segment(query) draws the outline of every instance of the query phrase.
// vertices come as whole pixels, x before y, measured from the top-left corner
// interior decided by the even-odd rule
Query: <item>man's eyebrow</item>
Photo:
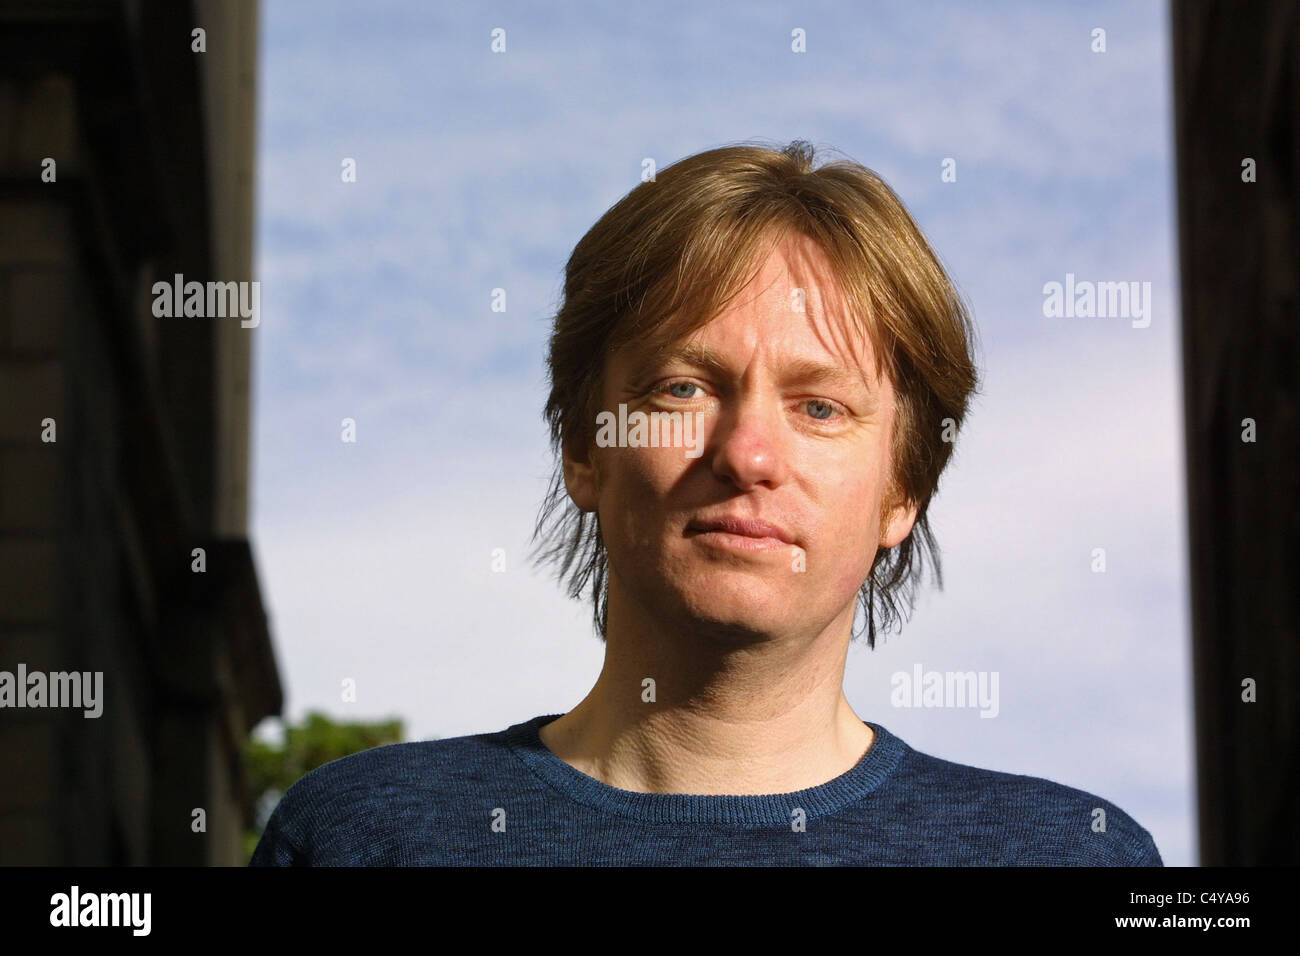
[[[862,374],[853,372],[841,366],[809,358],[796,358],[782,364],[783,377],[790,381],[808,385],[829,384],[850,387],[869,387]],[[658,368],[676,361],[692,364],[719,375],[729,374],[728,366],[716,353],[699,343],[692,343],[671,348],[658,356],[652,355],[645,358],[636,367],[637,380],[650,375]]]

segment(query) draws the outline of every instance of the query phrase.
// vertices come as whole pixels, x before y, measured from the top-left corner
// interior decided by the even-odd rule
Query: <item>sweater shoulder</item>
[[[983,834],[987,847],[996,847],[1004,862],[1025,865],[1160,866],[1164,865],[1150,833],[1120,807],[1094,793],[1037,776],[980,768],[929,755],[908,747],[897,771],[896,781],[925,817],[977,844]]]
[[[329,794],[336,796],[371,797],[386,788],[428,787],[433,781],[432,775],[469,767],[482,760],[489,759],[504,746],[494,733],[388,744],[351,754],[324,764],[308,772],[292,785],[285,795],[299,791],[303,796]]]
[[[468,797],[478,790],[491,790],[510,757],[502,732],[383,745],[333,760],[306,773],[283,793],[270,818],[249,865],[319,865],[334,862],[357,864],[390,862],[397,847],[387,845],[401,829],[427,824],[447,802]]]

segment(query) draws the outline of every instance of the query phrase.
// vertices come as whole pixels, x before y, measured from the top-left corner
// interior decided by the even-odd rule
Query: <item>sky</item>
[[[874,170],[898,193],[971,307],[979,338],[980,389],[929,514],[943,557],[943,590],[927,583],[901,633],[850,649],[844,689],[855,710],[926,753],[975,766],[1045,777],[1105,797],[1149,829],[1167,865],[1196,864],[1194,773],[1168,21],[1164,3],[662,3],[653,5],[264,1],[259,88],[256,261],[262,317],[255,334],[250,529],[291,721],[314,709],[348,720],[404,719],[409,740],[484,732],[573,707],[593,685],[603,657],[587,608],[528,562],[529,539],[552,466],[544,423],[546,342],[571,248],[606,209],[639,183],[644,158],[663,166],[704,149],[745,141],[811,141],[820,161],[848,157]],[[997,673],[999,713],[987,720],[974,708],[895,707],[894,674],[925,670]],[[1047,315],[1045,285],[1133,281],[1150,290],[1146,317]],[[341,440],[342,419],[356,421],[356,442]],[[493,289],[506,289],[506,312],[492,311]],[[505,30],[505,52],[492,52],[494,29]],[[496,548],[507,556],[504,574],[491,567]]]

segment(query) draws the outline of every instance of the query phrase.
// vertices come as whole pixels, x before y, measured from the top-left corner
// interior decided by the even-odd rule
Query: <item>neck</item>
[[[592,691],[571,711],[540,730],[546,748],[580,771],[618,789],[647,793],[744,794],[788,793],[824,784],[850,770],[873,744],[873,733],[852,710],[842,689],[853,611],[852,604],[821,631],[739,638],[718,636],[688,622],[667,622],[643,612],[628,600],[611,575],[604,666]]]

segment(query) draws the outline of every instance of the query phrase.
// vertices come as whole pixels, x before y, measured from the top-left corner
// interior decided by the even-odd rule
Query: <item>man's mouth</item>
[[[695,519],[688,524],[685,531],[686,536],[699,538],[705,543],[734,550],[764,550],[785,549],[794,544],[794,536],[782,527],[762,519],[743,516],[726,515],[711,518]]]

